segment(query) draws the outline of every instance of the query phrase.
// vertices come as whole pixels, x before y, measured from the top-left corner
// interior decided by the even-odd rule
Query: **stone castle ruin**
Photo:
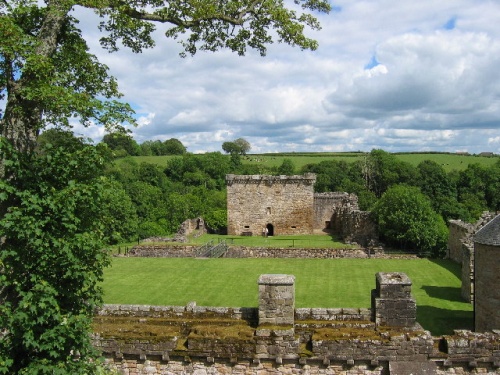
[[[473,271],[473,283],[469,284],[468,295],[474,290],[474,318],[475,332],[457,329],[453,334],[435,337],[421,327],[418,321],[416,302],[411,293],[412,281],[402,272],[383,272],[375,274],[375,288],[371,291],[371,308],[297,308],[295,304],[295,276],[282,274],[261,275],[258,280],[258,307],[204,307],[192,302],[182,306],[105,305],[95,316],[93,343],[100,350],[110,368],[126,375],[192,374],[197,375],[219,374],[278,375],[308,374],[329,375],[417,375],[500,374],[500,214],[494,218],[484,216],[480,224],[472,226],[456,222],[450,224],[450,258],[461,263],[469,280]],[[230,234],[261,235],[264,227],[272,234],[313,233],[317,231],[329,231],[361,243],[368,243],[373,234],[369,214],[358,210],[357,197],[344,193],[314,194],[312,187],[316,176],[228,176],[228,230]],[[297,249],[270,249],[266,249],[266,256],[305,256]],[[195,250],[172,249],[168,256],[195,256]],[[238,254],[242,249],[229,249],[227,256],[256,257],[256,252]],[[198,220],[186,223],[185,230],[200,230],[202,223]],[[329,254],[329,249],[317,249],[324,257],[339,257],[343,254]]]
[[[449,226],[448,257],[461,265],[461,279],[462,283],[461,294],[464,299],[474,304],[474,322],[475,330],[481,332],[500,328],[500,216],[486,211],[475,224],[466,223],[459,220],[451,220]]]
[[[295,279],[294,275],[272,274],[261,275],[258,280],[258,307],[204,307],[192,302],[185,306],[104,305],[95,318],[93,344],[102,351],[107,364],[121,374],[151,375],[170,374],[175,375],[188,374],[205,375],[209,374],[288,375],[296,374],[353,375],[416,375],[497,374],[500,369],[500,335],[498,331],[479,333],[460,331],[441,337],[434,337],[418,324],[416,304],[411,292],[412,282],[403,272],[376,273],[376,286],[371,295],[371,308],[295,308]]]
[[[260,235],[267,229],[268,235],[312,234],[314,229],[314,211],[313,207],[314,195],[313,186],[317,177],[313,174],[306,174],[302,176],[239,175],[226,175],[227,191],[228,235]]]
[[[226,175],[228,226],[227,231],[229,235],[278,235],[311,234],[322,231],[340,235],[346,242],[355,242],[363,246],[367,246],[376,242],[377,238],[375,225],[371,219],[369,212],[360,211],[358,206],[357,197],[353,194],[335,192],[329,193],[314,193],[315,174],[309,173],[303,175],[287,176],[253,175]]]
[[[449,227],[448,250],[448,258],[461,265],[462,272],[461,277],[462,284],[461,295],[468,302],[474,302],[474,237],[477,232],[493,219],[494,214],[489,212],[484,212],[478,221],[473,224],[464,222],[460,220],[449,220]]]
[[[474,320],[475,330],[482,332],[495,329],[500,329],[500,215],[498,215],[489,222],[476,233],[474,237],[474,283],[475,287],[474,294]]]

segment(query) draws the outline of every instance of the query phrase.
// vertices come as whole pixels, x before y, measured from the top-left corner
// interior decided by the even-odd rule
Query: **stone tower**
[[[227,193],[228,235],[262,235],[266,228],[268,235],[312,234],[314,227],[314,192],[313,187],[316,180],[316,174],[307,174],[291,176],[250,175],[226,175]]]
[[[474,239],[474,268],[475,282],[474,286],[475,290],[474,306],[475,316],[475,330],[479,332],[484,332],[496,329],[500,329],[500,215],[498,215],[475,234]]]

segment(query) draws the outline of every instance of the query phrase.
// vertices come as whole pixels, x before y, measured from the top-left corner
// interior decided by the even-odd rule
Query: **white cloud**
[[[92,50],[117,78],[125,97],[139,114],[140,127],[133,129],[136,140],[178,138],[193,152],[220,150],[222,142],[240,137],[246,137],[252,145],[252,152],[336,150],[341,151],[384,148],[390,151],[436,150],[445,151],[466,150],[470,152],[493,151],[499,153],[500,81],[497,77],[500,63],[500,3],[486,0],[470,1],[463,0],[410,2],[394,0],[338,0],[333,4],[341,10],[320,17],[323,27],[322,31],[310,33],[319,40],[320,48],[316,51],[303,51],[279,44],[270,46],[267,57],[263,58],[250,51],[245,58],[226,52],[204,53],[183,59],[178,57],[179,47],[174,41],[165,39],[160,26],[157,35],[157,48],[135,55],[125,50],[110,55],[97,47],[97,34],[89,28],[96,23],[89,12],[83,11],[82,27],[89,37]],[[82,131],[99,141],[102,131],[93,127]]]

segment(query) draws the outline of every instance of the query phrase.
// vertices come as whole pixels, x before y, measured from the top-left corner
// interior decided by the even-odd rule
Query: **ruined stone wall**
[[[343,192],[332,192],[330,193],[317,193],[314,195],[315,229],[330,231],[341,236],[346,243],[356,243],[366,247],[375,245],[378,241],[378,237],[375,222],[372,220],[369,212],[359,210],[358,201],[358,197],[354,194],[350,194]]]
[[[343,192],[329,192],[325,193],[314,193],[314,208],[315,216],[314,223],[315,229],[329,229],[336,233],[340,233],[342,230],[341,220],[336,213],[338,213],[346,208],[353,210],[358,210],[358,200],[356,195]]]
[[[495,214],[491,212],[484,212],[478,220],[473,224],[464,222],[460,220],[449,220],[449,227],[448,250],[448,258],[462,265],[463,248],[463,244],[473,250],[473,235],[493,218]]]
[[[168,257],[172,258],[181,257],[193,257],[195,252],[196,246],[174,245],[141,244],[135,246],[129,251],[127,255],[131,257]]]
[[[369,212],[365,211],[353,210],[355,211],[344,211],[341,216],[341,220],[342,230],[341,235],[346,243],[356,243],[362,246],[367,247],[377,246],[378,242],[378,235],[376,225]]]
[[[303,374],[381,375],[392,374],[498,374],[500,366],[500,332],[473,333],[468,331],[457,331],[452,335],[434,338],[414,321],[410,279],[403,273],[381,273],[376,275],[376,291],[373,295],[381,301],[372,301],[372,309],[294,309],[294,277],[290,275],[261,275],[258,282],[259,292],[259,308],[233,308],[197,307],[195,303],[180,307],[106,305],[95,317],[93,343],[101,351],[110,369],[129,375],[190,374],[274,374],[278,375]],[[369,319],[373,314],[377,319]]]
[[[307,248],[285,247],[281,248],[269,247],[247,247],[243,246],[229,245],[228,250],[223,257],[228,258],[312,258],[323,259],[346,258],[365,258],[369,257],[378,258],[388,258],[382,248],[374,248],[369,251],[363,248]],[[140,257],[191,257],[195,256],[196,247],[192,246],[151,244],[141,244],[135,246],[128,252],[127,256]]]
[[[313,216],[313,186],[316,178],[314,174],[306,174],[302,176],[239,175],[226,175],[227,190],[228,234],[233,235],[262,235],[264,227],[268,226],[270,233],[276,235],[299,234],[312,234],[314,229]]]
[[[173,358],[168,361],[163,361],[157,358],[153,358],[141,360],[131,357],[126,358],[105,358],[106,364],[120,374],[127,375],[206,375],[210,374],[239,375],[307,375],[311,374],[320,375],[385,375],[389,374],[438,375],[474,374],[491,375],[499,375],[495,369],[488,369],[471,367],[467,361],[455,362],[449,366],[445,366],[440,362],[433,363],[423,362],[393,362],[389,364],[385,362],[357,361],[353,363],[346,361],[327,361],[317,360],[313,361],[306,359],[297,361],[293,360],[285,360],[280,364],[270,361],[255,361],[244,360],[208,362],[197,358]],[[398,365],[406,369],[413,367],[414,371],[398,371]]]
[[[476,242],[474,251],[476,272],[475,277],[475,297],[474,301],[475,319],[475,330],[481,332],[493,329],[500,330],[500,269],[499,254],[500,250],[499,246],[493,246],[477,243]]]
[[[193,319],[197,320],[216,318],[219,320],[231,320],[252,322],[253,323],[258,321],[258,307],[215,307],[197,306],[195,302],[191,302],[186,306],[169,306],[106,304],[96,312],[96,317],[127,318],[125,317],[148,318],[155,318],[168,319],[172,318],[188,320]],[[369,308],[295,308],[294,312],[295,322],[315,320],[332,322],[333,321],[369,321],[373,311]]]
[[[460,220],[449,220],[449,227],[448,250],[448,258],[460,264],[462,268],[461,271],[461,296],[468,302],[474,302],[474,285],[475,281],[474,270],[474,249],[473,236],[493,218],[494,213],[488,212],[484,212],[478,221],[474,224],[466,223]]]
[[[417,324],[416,317],[416,302],[411,293],[411,281],[405,274],[396,272],[388,273],[380,272],[376,274],[376,289],[372,291],[372,302],[373,319],[378,326],[403,327],[413,327]]]
[[[368,256],[366,249],[356,248],[337,249],[325,248],[296,248],[292,247],[284,248],[271,248],[264,247],[260,248],[236,246],[229,246],[228,251],[224,257],[233,258],[313,258],[322,259],[345,258],[367,258]],[[374,257],[381,253],[381,251],[370,255]]]
[[[450,220],[449,223],[448,253],[448,258],[456,262],[457,263],[462,264],[463,254],[463,247],[464,245],[472,248],[472,237],[476,230],[475,225],[458,220]]]
[[[470,303],[474,302],[474,251],[473,247],[462,243],[462,256],[461,279],[461,295],[464,300]]]

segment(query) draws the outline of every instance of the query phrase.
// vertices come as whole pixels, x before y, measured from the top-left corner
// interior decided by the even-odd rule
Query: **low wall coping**
[[[295,281],[295,276],[293,275],[279,274],[264,274],[259,277],[258,282],[259,285],[293,285]]]
[[[380,284],[381,285],[388,285],[392,284],[403,285],[412,285],[412,283],[408,276],[404,273],[398,272],[378,272],[376,275],[377,280]]]

